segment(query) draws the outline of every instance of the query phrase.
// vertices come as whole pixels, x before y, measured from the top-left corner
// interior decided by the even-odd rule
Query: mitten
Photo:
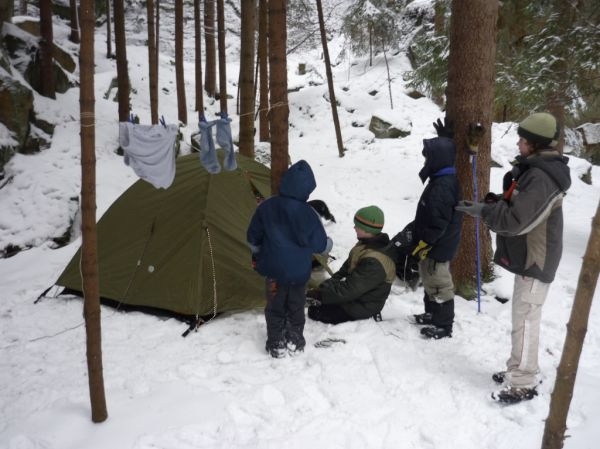
[[[415,248],[412,253],[412,255],[420,260],[424,260],[427,256],[429,252],[432,248],[428,243],[422,240],[421,240]]]
[[[489,204],[494,204],[501,200],[502,199],[502,195],[496,194],[492,192],[488,192],[485,196],[484,199],[484,203]]]
[[[309,289],[306,293],[306,299],[307,303],[311,306],[320,306],[322,303],[322,294],[320,290],[316,289]]]

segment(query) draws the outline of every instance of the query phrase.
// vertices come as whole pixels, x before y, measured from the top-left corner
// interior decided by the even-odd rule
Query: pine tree
[[[240,85],[240,124],[239,147],[240,154],[250,157],[254,157],[254,118],[255,108],[254,65],[255,31],[255,20],[256,2],[253,0],[242,1],[241,18],[242,22],[241,27]]]

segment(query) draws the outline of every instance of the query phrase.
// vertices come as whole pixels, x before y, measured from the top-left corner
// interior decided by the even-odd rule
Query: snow
[[[565,225],[563,258],[544,309],[540,345],[541,383],[537,399],[505,408],[491,401],[492,373],[503,368],[510,351],[510,303],[500,304],[494,297],[511,297],[513,276],[497,268],[497,279],[483,286],[480,314],[476,303],[457,298],[454,338],[438,341],[425,341],[407,318],[422,311],[422,287],[414,293],[397,280],[384,309],[382,322],[368,320],[332,326],[307,320],[305,331],[307,346],[304,354],[275,361],[264,352],[265,324],[261,309],[218,317],[184,339],[180,336],[186,327],[180,321],[102,307],[102,343],[105,386],[109,419],[100,425],[91,423],[81,300],[47,298],[34,305],[37,296],[55,281],[80,244],[79,238],[59,250],[51,239],[65,233],[76,213],[80,185],[78,89],[72,89],[52,102],[35,95],[36,113],[57,125],[51,148],[36,155],[16,155],[4,169],[12,181],[0,188],[0,248],[10,244],[32,248],[0,262],[0,449],[211,448],[336,448],[503,449],[539,447],[585,248],[600,195],[600,168],[592,167],[593,185],[584,184],[578,177],[591,166],[584,159],[570,158],[573,183],[564,202]],[[385,62],[377,57],[371,68],[363,59],[345,63],[333,68],[346,156],[339,159],[326,84],[305,87],[290,95],[290,155],[293,162],[305,158],[315,170],[318,186],[312,197],[325,200],[338,222],[325,225],[334,242],[334,270],[340,266],[355,241],[352,218],[357,208],[375,203],[386,212],[385,231],[393,235],[412,219],[423,187],[417,175],[422,165],[422,139],[434,136],[433,122],[444,114],[430,100],[407,97],[401,75],[410,65],[401,53],[389,59],[394,110],[390,112]],[[96,37],[96,109],[97,217],[137,178],[115,153],[118,138],[117,103],[103,96],[116,72],[113,60],[106,60],[103,30],[99,28]],[[600,437],[600,310],[596,304],[592,309],[568,421],[566,449],[590,449]],[[133,112],[149,124],[147,48],[130,45],[127,50],[131,80],[137,92],[132,95]],[[492,127],[493,158],[504,167],[491,169],[491,190],[498,191],[510,161],[517,153],[516,124],[499,122]],[[407,138],[376,140],[366,127],[372,114],[383,109],[396,123],[409,117],[413,131]],[[159,112],[171,123],[177,118],[174,73],[168,53],[161,56]],[[193,65],[189,60],[186,67],[189,126],[182,128],[185,152],[196,127],[191,111],[193,103]],[[287,64],[294,85],[301,85],[296,62],[304,60],[325,79],[317,48]],[[227,69],[230,93],[236,92],[237,58],[232,57]],[[346,343],[318,349],[313,344],[325,338],[344,338]],[[219,103],[205,97],[208,118],[218,113]],[[233,98],[228,104],[235,136],[238,124]],[[55,36],[67,36],[68,24],[56,21]],[[375,88],[381,91],[375,98],[367,94]]]

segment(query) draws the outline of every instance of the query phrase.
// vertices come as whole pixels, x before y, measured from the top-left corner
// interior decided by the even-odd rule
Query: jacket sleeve
[[[247,230],[247,241],[251,248],[260,248],[263,242],[264,228],[260,215],[260,209],[257,209],[254,214]]]
[[[520,179],[516,190],[511,197],[510,202],[502,201],[484,206],[482,213],[482,217],[485,223],[492,231],[504,236],[514,236],[526,234],[534,228],[550,214],[555,202],[563,197],[561,191],[553,185],[552,181],[544,179],[544,174],[532,168]]]
[[[339,304],[353,301],[358,299],[367,292],[375,288],[379,285],[385,282],[386,276],[384,268],[377,259],[371,257],[367,257],[359,261],[355,269],[342,280],[342,278],[332,278],[325,281],[319,286],[322,294],[322,304]]]
[[[433,246],[444,233],[451,220],[454,213],[454,207],[456,204],[456,200],[450,191],[443,185],[433,185],[430,194],[431,199],[428,210],[429,215],[426,221],[427,225],[421,234],[425,242]]]

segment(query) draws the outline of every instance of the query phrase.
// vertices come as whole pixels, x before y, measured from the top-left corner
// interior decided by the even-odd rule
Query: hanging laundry
[[[207,122],[204,120],[200,120],[198,124],[199,128],[199,142],[197,135],[195,138],[200,150],[200,159],[202,164],[209,173],[216,174],[220,172],[221,170],[217,157],[211,129],[216,123],[216,121]]]
[[[225,157],[223,163],[225,171],[234,171],[237,167],[232,139],[231,126],[230,127],[231,119],[227,115],[227,113],[222,113],[221,118],[217,120],[216,127],[216,138],[217,142],[225,152]]]
[[[157,188],[168,188],[173,182],[175,175],[175,161],[176,155],[175,146],[178,130],[178,125],[141,125],[128,122],[119,122],[119,143],[125,154],[124,159],[125,164],[131,167],[137,175]]]

